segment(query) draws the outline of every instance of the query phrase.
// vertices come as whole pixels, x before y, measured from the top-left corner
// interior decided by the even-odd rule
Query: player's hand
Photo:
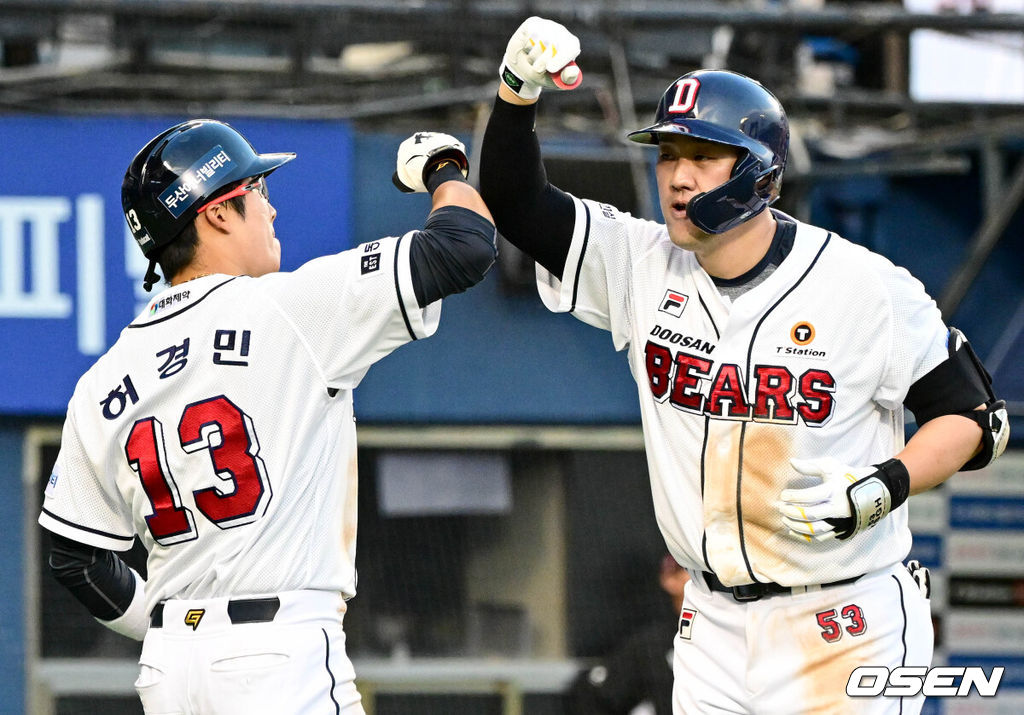
[[[417,132],[401,143],[397,153],[396,170],[392,178],[394,185],[405,193],[427,192],[426,177],[444,161],[453,161],[458,165],[464,177],[468,175],[469,165],[465,147],[461,141],[447,134],[434,132]]]
[[[792,536],[799,539],[822,541],[834,538],[845,539],[873,527],[893,509],[901,505],[909,495],[909,475],[902,463],[894,459],[878,465],[859,467],[851,467],[828,457],[805,460],[791,459],[791,464],[799,474],[820,478],[821,483],[808,488],[784,490],[781,495],[780,509],[783,521]]]
[[[534,16],[524,21],[510,39],[499,71],[500,78],[515,94],[524,99],[536,99],[543,88],[574,89],[582,82],[582,74],[574,61],[581,51],[578,38],[562,25],[553,21]]]
[[[906,567],[914,580],[925,599],[930,599],[931,587],[930,572],[928,568],[921,565],[918,560],[911,560],[906,563]]]

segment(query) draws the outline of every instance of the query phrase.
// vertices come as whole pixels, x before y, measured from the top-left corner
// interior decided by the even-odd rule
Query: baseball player
[[[512,35],[499,70],[501,82],[481,151],[481,190],[501,233],[536,260],[539,291],[545,305],[610,332],[616,349],[625,350],[638,390],[656,517],[672,556],[692,573],[674,644],[675,712],[785,713],[918,712],[923,699],[851,700],[844,691],[856,666],[928,665],[933,639],[922,571],[915,577],[901,564],[911,545],[905,501],[962,470],[984,467],[1003,451],[1008,435],[1005,405],[994,396],[989,377],[961,332],[945,326],[934,303],[910,273],[835,234],[768,208],[779,194],[790,139],[785,112],[773,95],[749,77],[725,71],[696,71],[680,77],[665,90],[652,125],[629,134],[631,140],[657,147],[656,177],[664,223],[637,219],[609,205],[570,196],[547,182],[533,126],[541,89],[572,89],[580,80],[578,39],[558,23],[532,16]],[[904,444],[903,406],[913,411],[920,429]]]
[[[649,712],[653,715],[672,715],[673,664],[672,641],[666,637],[668,619],[659,617],[657,621],[647,625],[629,637],[598,663],[580,672],[570,686],[566,698],[566,715],[628,715],[635,712]],[[678,564],[671,555],[666,554],[661,561],[658,574],[660,586],[669,597],[676,621],[680,616],[686,585],[690,579],[689,573]]]
[[[399,145],[394,181],[405,191],[432,192],[432,210],[422,229],[312,260],[293,272],[279,272],[281,246],[273,228],[277,212],[268,198],[268,175],[294,158],[294,153],[258,154],[241,134],[222,122],[203,119],[181,123],[156,136],[135,156],[124,178],[122,197],[127,224],[150,263],[146,289],[163,274],[168,284],[126,328],[108,352],[80,379],[68,408],[59,452],[38,522],[52,533],[51,570],[98,621],[119,633],[143,641],[137,690],[147,714],[363,713],[341,625],[347,602],[355,593],[357,474],[352,392],[372,364],[409,341],[427,337],[437,329],[442,297],[465,290],[482,278],[496,258],[492,217],[466,179],[467,163],[463,144],[447,135],[421,131]],[[118,557],[138,536],[148,550],[146,581]]]

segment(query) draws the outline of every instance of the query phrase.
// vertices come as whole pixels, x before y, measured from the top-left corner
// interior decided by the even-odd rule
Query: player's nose
[[[672,172],[669,178],[671,189],[685,191],[695,189],[695,182],[692,162],[681,158],[674,162]]]

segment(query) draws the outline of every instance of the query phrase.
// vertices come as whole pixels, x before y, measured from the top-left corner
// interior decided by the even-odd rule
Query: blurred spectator
[[[675,623],[666,609],[664,617],[633,634],[598,664],[580,672],[570,688],[566,704],[566,715],[626,715],[630,713],[652,713],[656,715],[672,715],[672,697],[673,677],[672,668],[673,646],[672,639],[676,631]],[[672,618],[677,620],[682,606],[685,585],[689,580],[689,574],[667,553],[660,562],[659,583],[671,599]]]

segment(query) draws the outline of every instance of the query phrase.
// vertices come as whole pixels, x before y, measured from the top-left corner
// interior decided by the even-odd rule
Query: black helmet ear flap
[[[739,161],[731,178],[716,188],[698,195],[690,200],[687,205],[687,214],[693,224],[702,231],[709,234],[718,234],[730,230],[767,207],[768,203],[757,189],[757,184],[764,179],[759,163],[749,155]],[[745,201],[738,197],[747,197]]]

